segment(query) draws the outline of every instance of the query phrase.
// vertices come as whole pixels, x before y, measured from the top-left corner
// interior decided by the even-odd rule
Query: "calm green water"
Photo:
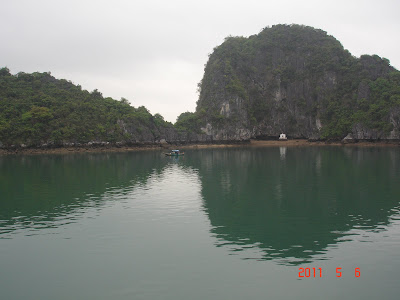
[[[0,156],[0,299],[298,299],[397,299],[400,291],[400,148],[281,148],[193,150],[178,158],[165,157],[159,152],[142,153],[17,156]],[[299,278],[299,268],[311,268],[311,277]],[[336,268],[341,268],[342,277],[337,277]],[[356,267],[362,275],[356,278]],[[317,268],[314,279],[312,268]]]

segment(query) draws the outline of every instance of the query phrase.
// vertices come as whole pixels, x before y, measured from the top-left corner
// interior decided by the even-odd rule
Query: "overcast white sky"
[[[108,1],[96,0],[0,0],[0,67],[8,67],[13,74],[20,72],[50,72],[57,78],[66,78],[90,91],[97,89],[105,95],[115,99],[126,98],[136,107],[144,104],[152,113],[160,113],[169,121],[174,122],[179,114],[186,111],[194,111],[197,98],[197,84],[202,78],[205,64],[214,47],[222,43],[226,36],[248,36],[260,32],[264,27],[276,24],[302,24],[319,28],[336,37],[353,55],[376,54],[389,59],[394,67],[400,70],[400,0],[338,0],[332,1],[312,0],[237,1],[233,0],[165,1],[150,0],[136,1],[112,0]]]

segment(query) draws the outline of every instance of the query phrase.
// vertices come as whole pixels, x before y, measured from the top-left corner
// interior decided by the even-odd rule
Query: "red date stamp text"
[[[323,274],[323,272],[322,268],[304,268],[300,267],[298,271],[298,277],[301,278],[321,278]],[[343,272],[342,268],[338,267],[337,269],[336,267],[336,277],[338,278],[342,277],[343,273]],[[356,277],[361,277],[361,272],[360,268],[355,268],[353,272],[355,278]]]

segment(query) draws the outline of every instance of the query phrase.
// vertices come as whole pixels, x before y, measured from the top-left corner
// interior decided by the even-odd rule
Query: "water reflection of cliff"
[[[190,153],[186,162],[197,168],[201,177],[204,206],[212,226],[212,232],[217,238],[216,245],[227,247],[235,253],[240,253],[245,258],[268,259],[278,259],[283,263],[295,264],[320,259],[326,259],[327,248],[349,238],[358,230],[367,231],[375,231],[384,230],[389,223],[391,215],[398,211],[399,203],[400,187],[397,182],[400,174],[399,153],[397,149],[318,148],[263,148],[265,149],[210,150]],[[249,248],[253,250],[242,251]]]
[[[101,207],[106,199],[114,199],[105,195],[117,192],[120,196],[129,191],[135,186],[145,184],[150,176],[158,175],[167,163],[165,159],[160,159],[160,153],[156,152],[148,153],[127,153],[58,155],[18,156],[14,157],[8,156],[0,157],[0,235],[26,228],[37,229],[60,226],[65,223],[74,222],[74,218],[78,218],[88,207]]]

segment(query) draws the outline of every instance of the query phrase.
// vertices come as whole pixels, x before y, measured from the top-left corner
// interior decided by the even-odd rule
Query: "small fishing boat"
[[[171,150],[171,152],[167,153],[164,154],[167,156],[180,156],[184,155],[184,152],[180,152],[180,150]]]

